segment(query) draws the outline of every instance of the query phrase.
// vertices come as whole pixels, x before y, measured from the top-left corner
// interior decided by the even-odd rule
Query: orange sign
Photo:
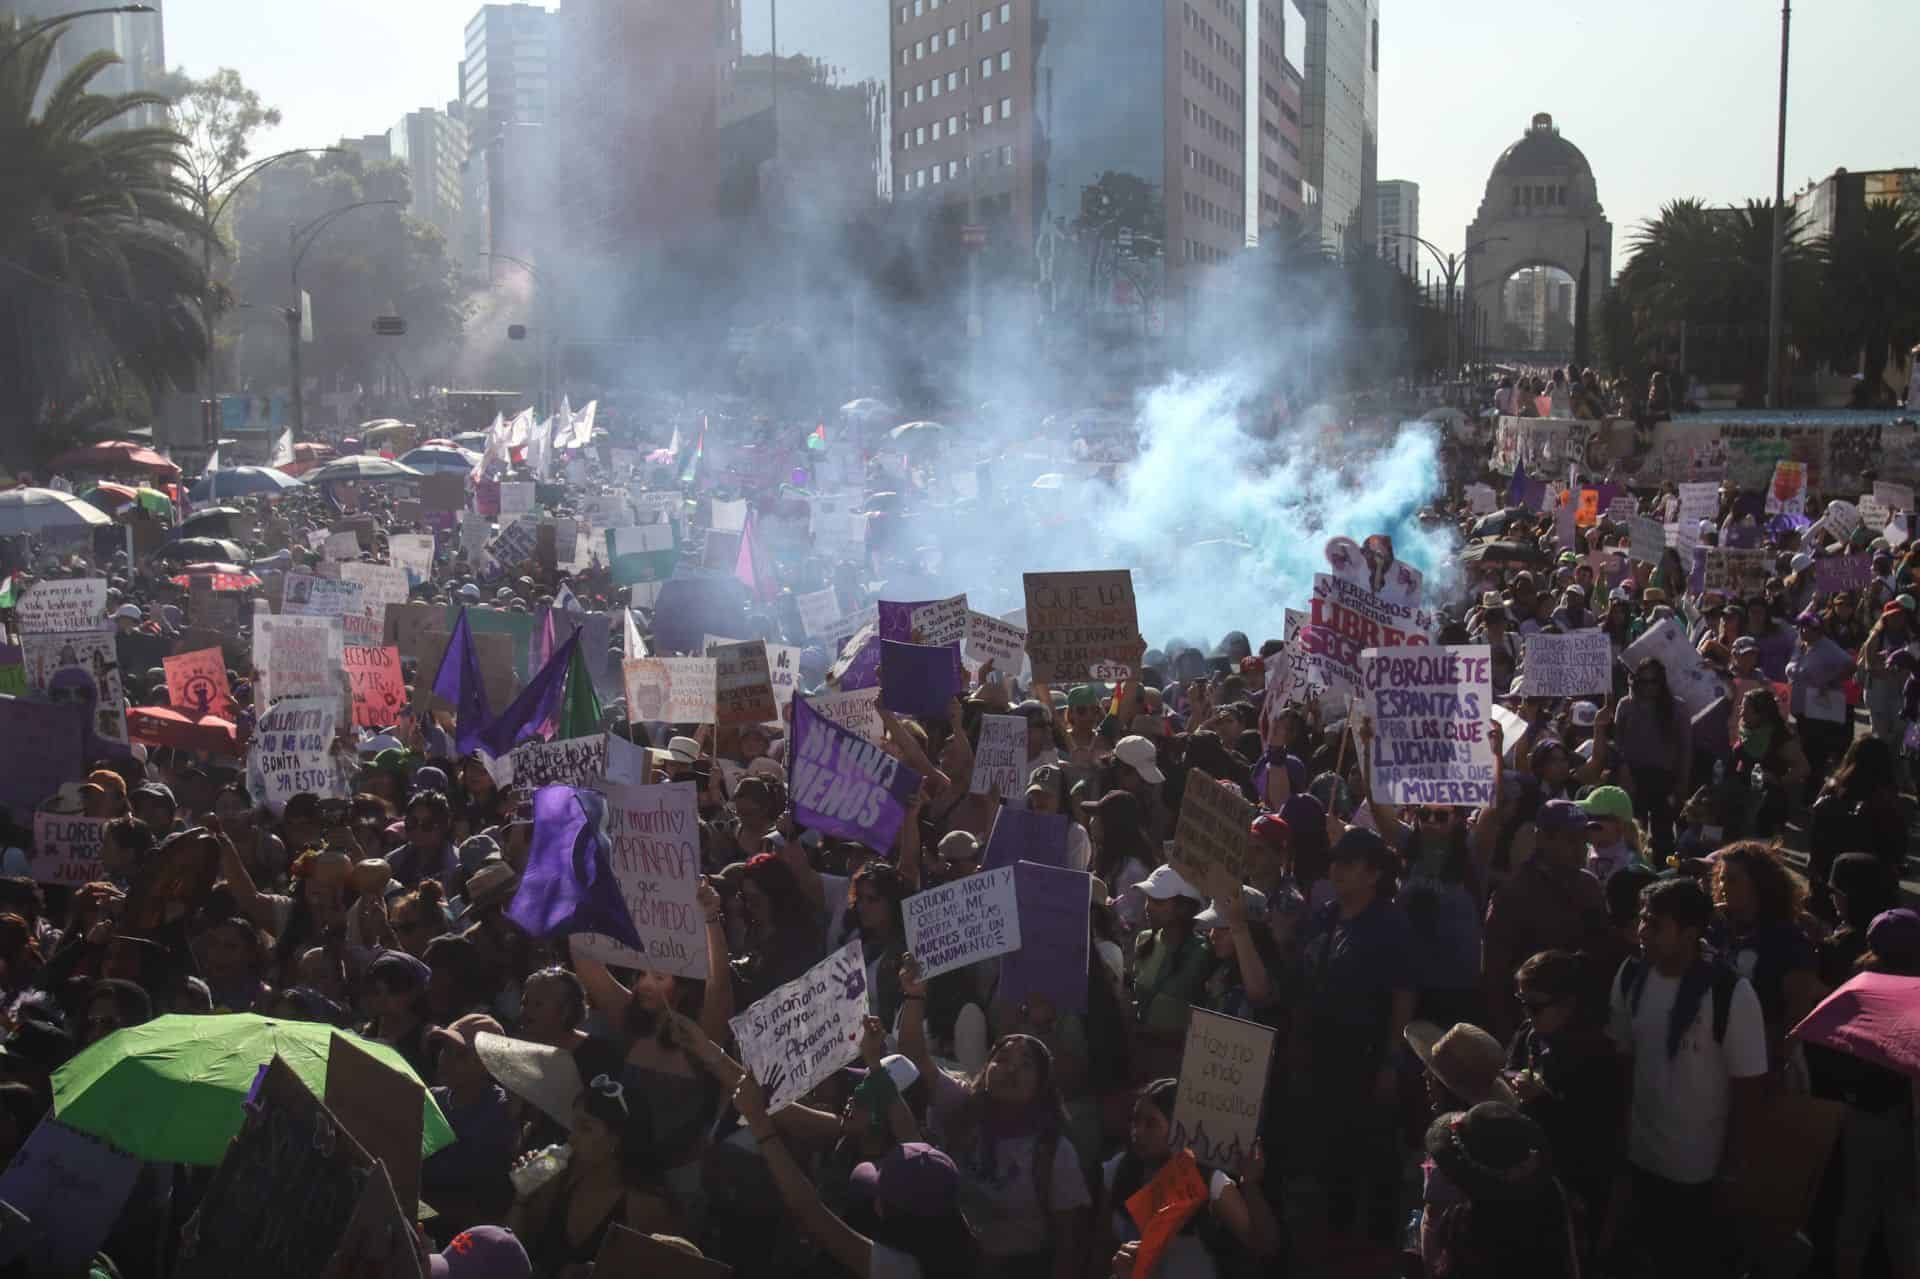
[[[1135,1260],[1133,1279],[1149,1279],[1168,1245],[1208,1201],[1208,1189],[1191,1151],[1183,1149],[1168,1160],[1156,1176],[1126,1201],[1126,1208],[1142,1235]]]

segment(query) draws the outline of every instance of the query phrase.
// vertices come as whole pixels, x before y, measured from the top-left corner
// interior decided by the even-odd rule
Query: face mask
[[[1769,750],[1774,730],[1771,725],[1749,726],[1743,725],[1740,730],[1740,738],[1743,751],[1750,756],[1764,756]]]

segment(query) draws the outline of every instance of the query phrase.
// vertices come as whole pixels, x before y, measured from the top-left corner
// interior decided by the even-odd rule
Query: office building
[[[450,103],[448,111],[426,108],[408,114],[387,134],[390,157],[407,168],[410,186],[410,214],[439,228],[450,245],[456,244],[459,232],[462,202],[462,172],[468,156],[467,128],[460,118],[462,103]]]
[[[494,221],[507,216],[506,190],[512,180],[505,170],[501,134],[510,125],[545,125],[549,117],[550,64],[557,15],[533,4],[488,4],[481,7],[466,26],[463,56],[459,68],[460,103],[467,134],[467,151],[461,187],[457,245],[464,272],[471,281],[491,279],[489,253],[505,251],[494,232]]]
[[[1842,167],[1826,178],[1811,184],[1789,197],[1789,205],[1798,216],[1799,239],[1805,244],[1849,231],[1857,217],[1870,204],[1883,201],[1901,203],[1920,217],[1920,167],[1851,172]]]
[[[336,145],[343,150],[350,151],[358,157],[363,167],[372,167],[390,162],[393,158],[390,135],[386,133],[377,133],[354,138],[342,137]]]
[[[1376,201],[1379,251],[1382,257],[1395,262],[1411,278],[1418,279],[1421,249],[1414,239],[1420,235],[1419,183],[1401,180],[1379,181]]]
[[[164,0],[147,0],[154,13],[91,13],[50,29],[59,36],[43,78],[36,111],[56,84],[84,58],[102,49],[114,54],[121,60],[91,80],[90,91],[103,96],[153,90],[166,72],[163,24]],[[12,18],[18,30],[61,16],[105,7],[100,0],[0,0],[0,18]],[[113,129],[163,127],[168,123],[164,108],[144,107],[118,117],[106,127]]]
[[[1379,37],[1379,0],[1302,0],[1307,26],[1303,131],[1304,177],[1318,192],[1316,223],[1322,245],[1330,251],[1349,252],[1372,248],[1378,241],[1376,195]]]

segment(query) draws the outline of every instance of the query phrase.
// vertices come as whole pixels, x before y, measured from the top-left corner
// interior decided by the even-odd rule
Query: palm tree
[[[1823,239],[1818,246],[1829,302],[1825,329],[1832,337],[1825,352],[1837,372],[1861,374],[1860,395],[1877,397],[1891,352],[1904,351],[1920,336],[1920,214],[1890,200],[1869,203],[1840,235]]]
[[[198,305],[207,283],[198,252],[208,231],[179,168],[184,140],[169,129],[105,127],[140,107],[168,105],[159,94],[100,95],[89,91],[90,82],[118,59],[102,51],[84,58],[48,92],[37,116],[34,111],[58,33],[17,40],[12,23],[0,24],[0,451],[17,460],[61,441],[55,432],[79,415],[191,384],[208,347]]]

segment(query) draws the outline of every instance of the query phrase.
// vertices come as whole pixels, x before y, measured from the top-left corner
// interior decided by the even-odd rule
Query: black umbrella
[[[185,537],[166,542],[153,553],[152,559],[171,562],[219,561],[245,563],[249,557],[249,552],[236,542],[224,538],[204,537]]]
[[[1526,565],[1539,565],[1547,562],[1547,555],[1535,547],[1524,543],[1508,541],[1485,541],[1472,543],[1464,549],[1459,558],[1463,564],[1489,564],[1504,563]]]
[[[233,519],[252,519],[251,513],[238,508],[219,506],[198,510],[175,528],[175,538],[198,536],[223,537],[230,533]]]

